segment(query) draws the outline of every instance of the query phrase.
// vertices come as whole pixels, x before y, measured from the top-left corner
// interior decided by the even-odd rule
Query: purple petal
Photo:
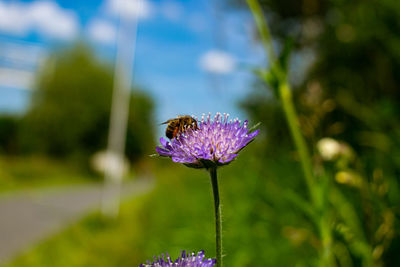
[[[224,159],[222,158],[218,160],[220,163],[227,163],[231,161],[236,157],[237,157],[238,154],[232,154],[234,153],[230,154],[226,157]]]
[[[161,147],[157,147],[155,148],[158,154],[162,156],[169,156],[171,155],[171,151],[165,149]]]
[[[251,137],[251,139],[258,135],[260,131],[260,129],[257,129],[257,130],[249,134],[248,133],[248,137]]]
[[[215,259],[205,259],[204,256],[204,252],[200,253],[200,251],[197,255],[194,253],[186,253],[186,251],[182,251],[178,258],[174,261],[172,261],[168,254],[165,257],[163,254],[157,258],[158,257],[154,257],[154,262],[152,263],[148,261],[145,265],[143,264],[139,266],[141,267],[147,266],[152,267],[188,267],[213,267],[216,263]]]
[[[179,163],[184,163],[188,162],[187,159],[180,157],[173,156],[172,159],[172,161]]]
[[[169,146],[169,142],[162,137],[160,138],[160,142],[162,145],[163,146],[166,148],[170,147]]]

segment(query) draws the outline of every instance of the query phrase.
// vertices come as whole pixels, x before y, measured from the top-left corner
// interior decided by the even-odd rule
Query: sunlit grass
[[[178,254],[181,249],[196,250],[204,249],[212,251],[213,237],[213,226],[211,222],[208,226],[208,221],[212,221],[211,202],[203,202],[202,199],[209,200],[209,183],[207,174],[199,172],[195,175],[187,176],[186,168],[180,167],[168,170],[164,167],[158,172],[166,174],[159,177],[157,189],[151,194],[127,202],[122,205],[120,217],[115,220],[105,220],[97,213],[90,215],[77,224],[70,227],[63,232],[42,242],[30,251],[16,259],[10,266],[136,266],[146,259],[151,259],[153,255],[163,253],[167,251],[173,255]]]
[[[215,257],[214,219],[211,188],[208,173],[202,170],[193,170],[160,158],[155,158],[152,170],[156,179],[156,186],[153,191],[141,197],[129,200],[122,204],[120,217],[115,220],[104,219],[97,213],[93,213],[55,236],[49,237],[14,260],[6,267],[65,266],[71,267],[80,266],[137,266],[156,255],[167,252],[176,258],[181,250],[205,251],[206,257]],[[317,264],[318,251],[321,246],[317,228],[310,218],[300,200],[308,195],[302,178],[301,167],[291,153],[282,153],[267,157],[261,153],[262,144],[257,140],[230,165],[219,169],[219,181],[222,204],[224,265],[229,267],[258,266],[313,266]],[[341,203],[358,203],[359,198],[352,188],[334,185],[334,175],[326,170],[326,177],[333,187],[331,198],[346,197]],[[343,252],[339,259],[360,263],[362,259],[360,255],[353,259],[346,258],[346,247],[335,247],[335,253]],[[341,206],[337,206],[340,215],[355,221],[356,212]],[[343,194],[350,190],[352,195]],[[340,235],[337,229],[334,235]]]
[[[8,267],[41,266],[136,266],[156,255],[167,252],[176,257],[182,249],[196,251],[205,250],[206,257],[215,257],[214,230],[211,188],[207,171],[194,170],[159,159],[155,159],[159,161],[155,170],[157,184],[155,190],[149,194],[126,202],[122,205],[120,217],[116,220],[104,220],[96,212],[59,234],[43,241],[36,247],[14,260]],[[283,174],[290,170],[291,163],[281,160],[282,165],[275,165],[268,168],[268,164],[262,164],[253,157],[248,157],[252,153],[250,149],[242,154],[239,159],[220,171],[220,181],[221,197],[224,205],[222,217],[224,226],[223,236],[224,244],[223,251],[225,266],[276,266],[281,263],[287,266],[306,261],[298,255],[314,255],[310,244],[312,235],[305,220],[289,207],[283,195],[284,191],[275,183],[281,179],[273,174],[279,168]],[[308,235],[294,245],[285,232],[291,224],[293,234],[300,228]],[[282,176],[281,180],[296,179],[296,176]],[[282,257],[283,254],[292,254],[293,257]],[[278,210],[285,210],[285,213],[279,214]]]

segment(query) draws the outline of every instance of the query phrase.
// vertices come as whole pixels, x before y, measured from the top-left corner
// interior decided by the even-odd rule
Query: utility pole
[[[120,23],[118,31],[117,47],[115,69],[111,110],[106,161],[105,172],[104,190],[102,202],[102,211],[103,215],[111,217],[117,217],[119,213],[121,186],[124,169],[124,154],[125,150],[127,126],[129,111],[129,103],[131,96],[131,90],[133,71],[133,66],[135,53],[138,21],[138,13],[131,17],[127,17],[119,14]],[[136,10],[140,10],[141,0],[124,0],[119,3],[124,6],[119,9],[124,10],[125,6],[133,4],[128,1],[134,1]]]

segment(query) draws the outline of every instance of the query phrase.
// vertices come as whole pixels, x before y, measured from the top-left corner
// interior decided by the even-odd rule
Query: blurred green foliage
[[[15,190],[39,188],[43,188],[44,187],[86,183],[90,181],[97,181],[96,177],[83,172],[81,168],[77,167],[75,163],[57,160],[46,157],[32,156],[14,156],[8,155],[0,157],[0,192],[9,192]]]
[[[316,181],[311,187],[311,191],[319,192],[322,209],[308,204],[305,187],[292,187],[294,193],[290,195],[294,205],[298,205],[311,223],[319,244],[314,248],[322,254],[318,258],[329,258],[326,262],[320,261],[319,266],[372,266],[399,265],[400,259],[394,252],[399,249],[399,237],[396,233],[399,229],[399,177],[400,157],[399,90],[400,80],[399,65],[400,21],[400,3],[394,0],[380,1],[284,1],[266,0],[261,2],[280,55],[286,55],[284,43],[292,42],[292,58],[301,56],[307,61],[299,66],[308,69],[301,81],[294,79],[297,65],[292,65],[289,77],[293,84],[292,99],[299,115],[296,121],[306,139],[312,154],[313,170]],[[276,94],[276,88],[285,83],[285,75],[277,75],[276,68],[283,64],[270,59],[268,68],[254,71],[264,79],[255,82],[253,93],[241,103],[255,121],[261,121],[266,134],[263,160],[267,161],[282,157],[293,149],[291,138],[291,130],[286,124],[286,116],[279,98],[284,96]],[[323,150],[336,150],[334,158],[325,157]],[[333,137],[331,145],[325,146],[321,145],[324,137]],[[299,150],[292,153],[293,165],[299,160]],[[318,228],[322,221],[325,225],[322,230]],[[321,243],[327,250],[321,249]],[[314,257],[316,266],[318,257]]]
[[[363,130],[381,133],[385,133],[390,140],[398,145],[399,133],[400,67],[400,23],[398,19],[400,15],[400,3],[395,0],[373,1],[354,1],[324,0],[298,1],[286,0],[282,1],[266,0],[261,2],[267,16],[272,33],[279,47],[282,47],[288,38],[294,42],[292,56],[305,56],[306,65],[312,63],[305,76],[299,81],[294,81],[294,96],[295,104],[300,113],[300,121],[304,133],[309,140],[316,140],[325,136],[334,136],[350,143],[358,149],[373,145],[385,149],[387,141],[383,140],[380,145],[359,135]],[[242,104],[253,118],[263,122],[272,139],[278,136],[284,144],[291,137],[279,134],[287,128],[278,101],[270,98],[270,94],[261,89],[264,85],[256,83],[254,92]],[[311,52],[312,59],[304,55]],[[398,164],[399,157],[398,152],[396,158]],[[298,70],[292,69],[292,74]]]
[[[82,44],[78,44],[74,47],[56,52],[45,62],[44,66],[39,72],[30,107],[24,117],[16,119],[4,117],[0,120],[1,147],[5,153],[14,152],[21,154],[41,154],[53,157],[81,162],[83,166],[87,166],[91,155],[98,151],[106,148],[107,142],[113,84],[113,71],[111,67],[102,63],[93,56],[89,48]],[[154,145],[153,116],[153,102],[149,96],[135,88],[132,92],[127,134],[126,154],[130,161],[136,162],[150,151]]]
[[[318,0],[308,1],[284,1],[266,0],[261,2],[269,20],[272,33],[280,47],[289,37],[295,44],[291,54],[295,55],[311,50],[314,55],[311,65],[302,82],[294,81],[294,102],[300,113],[300,124],[306,137],[312,142],[326,136],[331,136],[346,141],[364,156],[366,153],[375,158],[385,156],[392,166],[399,166],[399,105],[400,81],[399,64],[400,22],[398,18],[400,14],[400,4],[397,0],[374,1],[322,1]],[[287,130],[279,102],[266,90],[261,89],[266,85],[258,81],[254,87],[254,93],[241,104],[255,118],[262,121],[272,140],[279,136],[281,141],[289,139],[289,135],[281,135],[283,131]],[[271,143],[272,149],[276,143]]]

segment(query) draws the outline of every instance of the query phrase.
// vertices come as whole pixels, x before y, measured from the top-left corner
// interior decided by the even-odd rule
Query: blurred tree
[[[14,154],[17,153],[18,147],[18,142],[17,137],[18,129],[20,118],[15,116],[9,115],[3,115],[1,116],[0,117],[0,153],[10,154]]]
[[[24,152],[35,153],[42,153],[61,158],[74,157],[87,160],[90,155],[101,149],[105,149],[107,141],[113,81],[113,70],[97,61],[86,46],[80,44],[70,49],[60,52],[51,57],[39,74],[36,88],[34,92],[31,106],[23,119],[20,134],[21,146]],[[153,130],[152,126],[153,104],[150,98],[135,88],[132,93],[128,127],[126,154],[130,160],[136,160],[150,151],[153,141]]]

